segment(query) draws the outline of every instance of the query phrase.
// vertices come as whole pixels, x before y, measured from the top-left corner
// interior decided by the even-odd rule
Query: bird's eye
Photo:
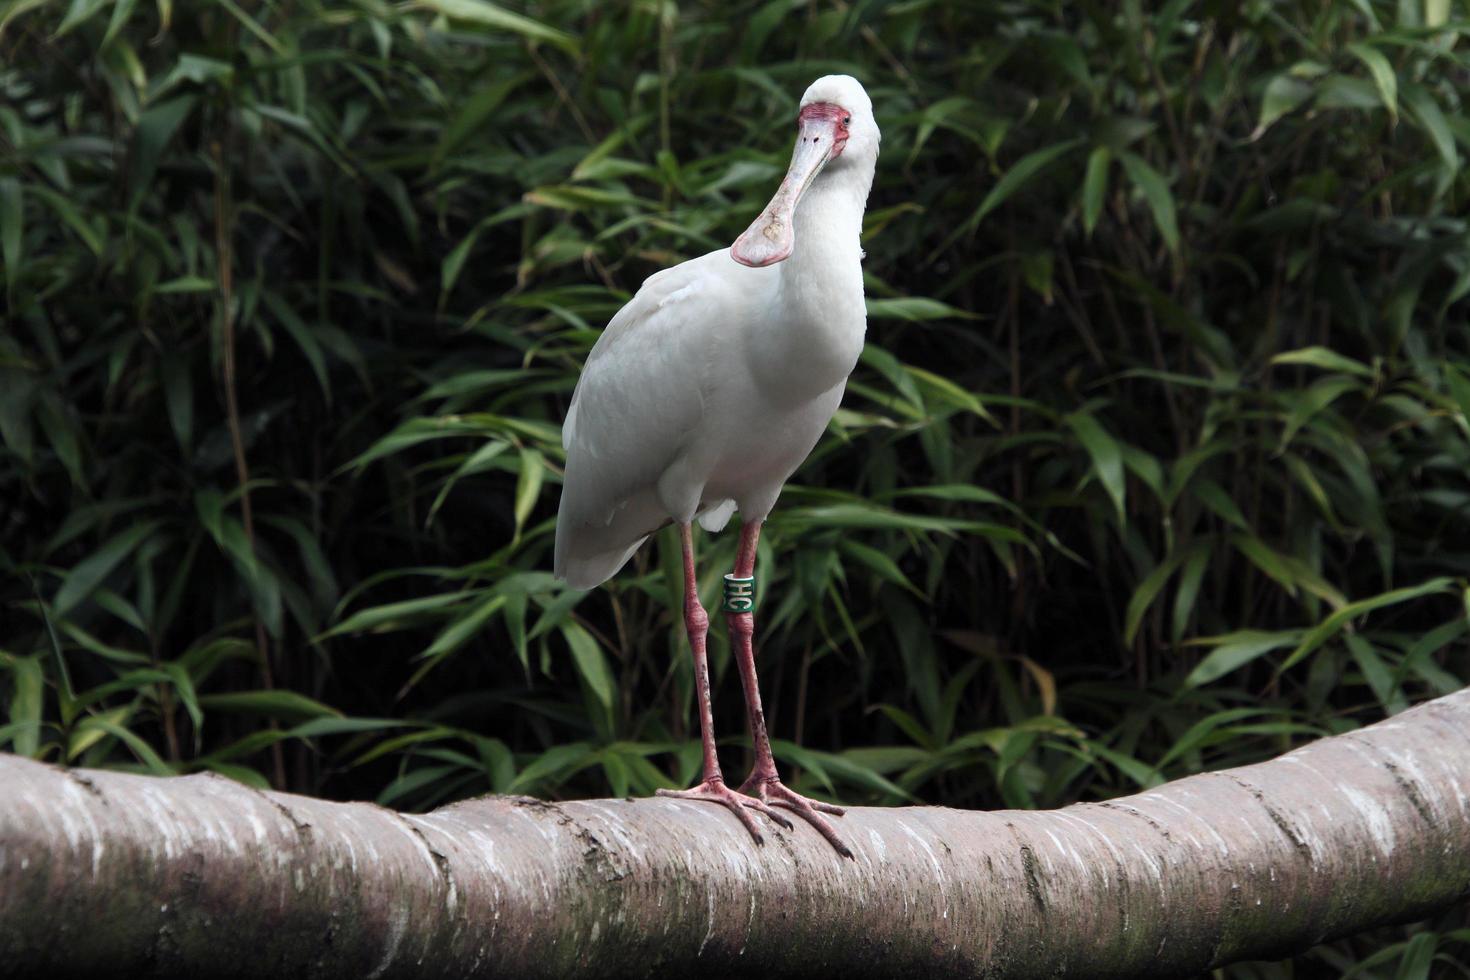
[[[843,126],[850,125],[851,121],[851,116],[849,115],[844,117],[843,122]]]

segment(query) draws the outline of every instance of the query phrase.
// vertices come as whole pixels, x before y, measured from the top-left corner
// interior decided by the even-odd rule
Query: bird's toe
[[[789,830],[795,829],[793,824],[764,801],[752,798],[745,803],[746,807],[756,810],[764,814],[784,829]]]
[[[688,790],[658,789],[655,794],[661,797],[715,803],[724,807],[735,815],[757,844],[764,844],[764,839],[756,820],[749,811],[753,809],[765,814],[782,827],[788,830],[792,829],[792,824],[763,801],[730,789],[721,782],[707,781]]]
[[[750,794],[770,807],[778,807],[798,815],[820,833],[841,856],[854,860],[853,854],[829,822],[819,814],[825,813],[841,817],[846,813],[842,807],[805,797],[789,789],[776,778],[753,775],[742,785],[741,792]]]

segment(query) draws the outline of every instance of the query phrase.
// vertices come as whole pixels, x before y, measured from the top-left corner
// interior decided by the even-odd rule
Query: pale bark
[[[1366,927],[1420,917],[1470,894],[1470,693],[1461,691],[1357,732],[1320,741],[1265,764],[1191,777],[1132,797],[1049,812],[964,812],[941,808],[853,809],[837,823],[857,858],[843,861],[811,827],[767,828],[767,844],[755,846],[731,814],[715,806],[661,799],[546,803],[524,798],[483,798],[418,816],[254,790],[214,775],[168,779],[60,769],[10,757],[0,758],[0,974],[479,977],[774,974],[780,976],[1172,976],[1247,958],[1278,957]]]

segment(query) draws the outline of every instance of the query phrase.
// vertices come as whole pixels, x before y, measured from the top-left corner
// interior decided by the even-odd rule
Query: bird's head
[[[870,100],[862,85],[849,75],[830,75],[817,79],[803,95],[797,117],[797,137],[789,170],[774,197],[753,224],[736,241],[731,249],[732,258],[749,267],[765,267],[789,258],[794,248],[794,213],[801,196],[824,169],[834,172],[855,167],[865,168],[869,176],[876,160],[880,137]]]

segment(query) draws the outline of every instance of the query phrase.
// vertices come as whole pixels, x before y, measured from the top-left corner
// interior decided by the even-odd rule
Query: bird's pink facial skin
[[[834,127],[834,147],[828,159],[834,159],[840,156],[849,138],[850,113],[839,105],[832,103],[813,103],[804,107],[799,114],[798,125],[811,121],[830,121]]]
[[[789,258],[794,248],[794,213],[802,195],[824,165],[841,154],[848,140],[850,115],[844,108],[831,103],[814,103],[803,107],[798,118],[798,136],[790,166],[781,186],[757,219],[736,241],[731,249],[732,257],[741,264],[756,268],[768,266]]]

